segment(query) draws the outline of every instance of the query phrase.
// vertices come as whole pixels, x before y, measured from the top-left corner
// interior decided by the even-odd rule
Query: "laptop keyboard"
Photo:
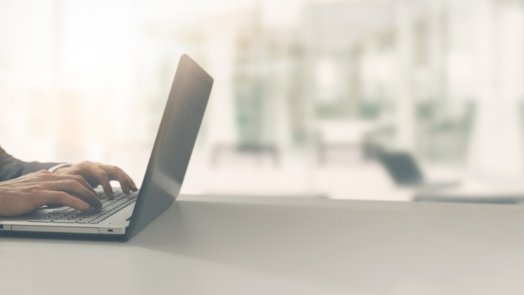
[[[132,203],[136,200],[136,194],[127,195],[121,192],[115,192],[114,198],[111,200],[105,197],[101,198],[102,208],[96,211],[91,210],[83,212],[72,208],[58,209],[38,218],[29,220],[31,222],[60,223],[92,224],[96,224],[101,222]]]

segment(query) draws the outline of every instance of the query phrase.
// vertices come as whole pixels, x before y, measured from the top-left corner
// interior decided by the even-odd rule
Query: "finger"
[[[110,184],[110,180],[106,172],[102,169],[98,167],[94,166],[88,168],[87,174],[88,173],[97,180],[98,184],[100,184],[103,188],[105,194],[109,199],[113,199],[114,197],[113,191]]]
[[[137,190],[138,192],[138,189],[135,183],[131,177],[127,174],[126,175],[126,176],[130,184],[131,184],[132,190],[136,192]]]
[[[102,205],[96,194],[91,190],[87,189],[84,185],[74,179],[64,179],[51,182],[47,183],[46,186],[48,189],[56,191],[62,191],[81,199],[89,204],[94,208],[101,208]]]
[[[119,168],[121,176],[129,188],[130,192],[133,191],[133,192],[137,191],[136,185],[132,179],[129,175]]]
[[[105,165],[101,167],[103,168],[109,176],[110,180],[117,180],[120,184],[122,190],[125,194],[129,194],[131,190],[131,184],[125,172],[119,168],[114,166],[109,166]]]
[[[122,174],[118,174],[114,177],[118,179],[116,179],[120,184],[120,186],[123,192],[128,195],[129,194],[131,193],[131,186],[127,178]]]
[[[85,178],[80,175],[55,175],[55,178],[73,180],[78,182],[84,187],[90,191],[94,194],[97,195],[97,194],[92,185],[87,182]]]
[[[128,174],[121,170],[122,176],[124,180],[129,187],[130,191],[136,192],[138,190],[136,186],[136,185],[132,179]]]
[[[136,185],[132,179],[125,171],[118,167],[114,166],[108,166],[111,172],[112,170],[117,176],[118,174],[118,179],[114,179],[117,180],[118,180],[122,183],[120,184],[124,183],[128,186],[130,190],[135,191],[139,190],[138,189]]]
[[[82,211],[88,211],[91,207],[89,204],[64,192],[58,191],[44,191],[35,198],[35,208],[51,203],[59,204],[64,206],[68,206],[75,209]]]

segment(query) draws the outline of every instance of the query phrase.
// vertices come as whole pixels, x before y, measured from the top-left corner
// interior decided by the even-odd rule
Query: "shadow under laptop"
[[[433,223],[441,218],[425,218],[440,212],[427,210],[413,210],[409,207],[391,204],[385,209],[371,209],[363,203],[355,202],[334,201],[329,205],[317,204],[251,204],[186,201],[176,201],[174,205],[129,243],[135,246],[168,253],[229,268],[239,269],[287,277],[325,286],[343,287],[350,279],[357,290],[359,286],[370,288],[369,278],[380,278],[383,284],[379,289],[395,286],[407,279],[396,276],[398,264],[414,269],[423,269],[427,263],[438,264],[424,249],[433,247],[439,248],[450,256],[443,260],[443,264],[453,260],[467,264],[476,263],[475,257],[486,249],[473,249],[470,255],[455,256],[455,240],[471,234],[473,238],[481,236],[474,232],[464,233],[456,221],[460,219],[462,225],[478,223],[478,231],[492,233],[484,236],[493,236],[497,229],[491,228],[485,218],[477,218],[474,209],[471,218],[463,218],[464,210],[455,210],[447,204],[437,205],[446,207],[446,219]],[[420,235],[405,235],[411,231],[417,231]],[[403,257],[418,257],[405,262]],[[420,272],[421,279],[429,274]]]
[[[344,211],[333,208],[314,209],[307,206],[256,204],[243,204],[182,201],[178,201],[157,220],[129,242],[137,246],[209,262],[231,268],[282,275],[289,277],[304,278],[311,282],[317,282],[321,278],[331,277],[329,284],[335,284],[338,280],[341,286],[347,281],[345,264],[341,264],[336,254],[347,250],[347,238],[339,236],[340,230],[329,228],[328,224],[335,224],[351,218]],[[318,214],[327,220],[319,222]],[[333,275],[326,277],[326,272]]]

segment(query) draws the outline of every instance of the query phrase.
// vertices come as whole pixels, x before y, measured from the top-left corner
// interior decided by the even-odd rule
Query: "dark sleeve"
[[[3,181],[19,177],[23,175],[41,170],[46,170],[58,164],[59,163],[52,163],[30,162],[25,162],[15,158],[7,153],[5,150],[0,147],[0,181]]]

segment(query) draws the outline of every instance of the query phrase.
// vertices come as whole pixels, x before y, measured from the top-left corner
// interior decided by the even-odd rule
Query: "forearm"
[[[15,158],[7,153],[0,147],[0,181],[3,181],[16,178],[29,173],[35,172],[41,170],[46,170],[58,164],[56,163],[27,162]]]

